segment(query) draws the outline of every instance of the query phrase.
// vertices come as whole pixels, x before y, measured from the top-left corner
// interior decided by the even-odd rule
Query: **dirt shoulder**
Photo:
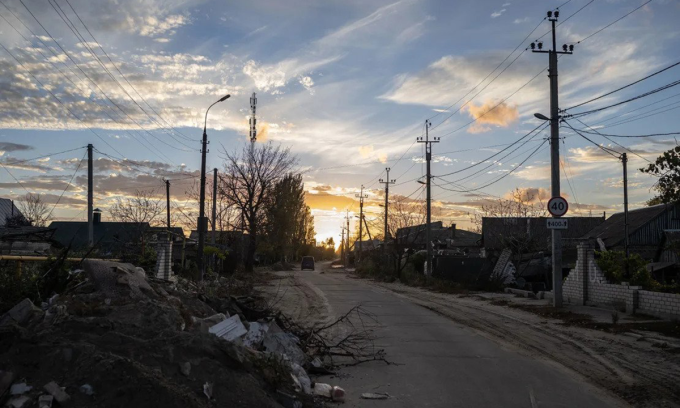
[[[401,297],[476,330],[497,342],[505,343],[531,354],[557,363],[585,377],[591,382],[612,392],[635,406],[644,407],[680,407],[680,350],[674,344],[637,334],[611,332],[584,327],[584,324],[576,324],[580,319],[595,324],[589,319],[576,313],[566,316],[552,313],[550,307],[536,305],[540,309],[528,311],[526,304],[519,306],[510,300],[515,296],[509,294],[475,295],[442,294],[397,283],[386,283],[365,280],[370,284],[393,292]]]

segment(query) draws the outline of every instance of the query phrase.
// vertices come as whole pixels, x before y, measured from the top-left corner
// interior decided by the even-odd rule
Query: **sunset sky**
[[[424,173],[422,144],[415,143],[429,118],[433,124],[430,135],[442,138],[433,148],[434,199],[435,219],[468,228],[470,215],[489,199],[506,196],[517,187],[549,199],[549,150],[546,131],[527,137],[528,142],[468,171],[446,175],[485,159],[540,125],[533,113],[549,114],[547,54],[533,54],[526,48],[550,29],[544,13],[562,4],[557,44],[575,44],[574,54],[559,58],[560,106],[565,109],[637,80],[680,59],[680,2],[675,0],[411,1],[306,0],[200,1],[158,0],[2,0],[0,6],[0,159],[0,197],[17,198],[29,192],[39,193],[52,205],[63,195],[52,216],[61,219],[85,219],[86,182],[85,145],[95,145],[95,206],[105,210],[114,197],[133,193],[135,189],[161,188],[164,177],[172,180],[175,207],[188,205],[184,193],[195,180],[200,164],[199,142],[206,107],[227,92],[233,97],[210,110],[208,168],[222,168],[223,152],[239,149],[247,140],[250,95],[258,92],[259,143],[281,143],[298,156],[319,240],[333,236],[337,243],[344,212],[358,213],[357,193],[364,184],[369,219],[379,216],[385,167],[391,167],[391,198],[422,200],[425,193],[415,180]],[[572,205],[570,215],[621,211],[623,205],[620,161],[562,126],[562,191]],[[675,132],[679,129],[680,90],[678,86],[580,119],[605,134],[628,135]],[[654,179],[637,169],[677,143],[670,137],[612,139],[634,151],[629,154],[630,201],[633,208],[651,198]],[[678,80],[680,66],[571,112],[578,112],[616,103]],[[623,149],[597,134],[587,135],[594,141],[619,152]],[[597,31],[646,3],[618,23]],[[580,130],[586,126],[574,119],[567,122]]]

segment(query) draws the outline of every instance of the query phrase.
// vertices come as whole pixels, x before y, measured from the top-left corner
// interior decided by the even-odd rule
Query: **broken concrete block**
[[[216,314],[205,318],[200,318],[193,316],[191,317],[192,325],[193,327],[198,329],[201,333],[210,333],[209,328],[227,319],[230,316],[220,313]]]
[[[43,395],[39,397],[39,403],[38,408],[51,408],[52,406],[54,397],[51,395]]]
[[[30,406],[31,399],[27,396],[22,396],[11,399],[7,404],[7,406],[13,408],[26,408]]]
[[[53,396],[56,401],[61,405],[68,403],[70,399],[70,396],[58,386],[57,382],[52,381],[44,386],[44,390]]]
[[[185,376],[189,376],[191,371],[191,363],[189,362],[179,363],[180,372]]]
[[[263,341],[266,334],[269,328],[268,323],[264,322],[251,322],[248,331],[243,340],[244,345],[251,348],[256,349],[260,346]]]
[[[83,266],[88,278],[99,292],[104,293],[106,297],[115,298],[126,297],[141,298],[151,295],[155,295],[154,291],[148,283],[143,269],[128,263],[122,263],[107,261],[84,260]]]
[[[44,312],[32,303],[30,299],[26,298],[17,304],[0,318],[0,326],[7,324],[9,324],[13,322],[17,324],[23,324],[27,322],[34,316],[37,314],[41,314]]]
[[[285,356],[292,362],[302,366],[305,362],[307,357],[297,344],[295,337],[285,332],[272,333],[271,327],[264,338],[263,345],[267,351],[280,354]]]
[[[311,394],[312,392],[311,381],[305,370],[299,365],[293,362],[291,365],[293,375],[297,378],[297,382],[301,387],[302,391],[307,394]]]
[[[28,386],[25,382],[23,383],[17,383],[12,385],[10,391],[10,395],[21,395],[26,393],[32,389],[34,387]]]
[[[241,322],[240,318],[237,314],[209,328],[209,332],[225,340],[229,341],[233,341],[240,338],[248,332]]]
[[[315,383],[313,389],[313,393],[316,395],[321,396],[327,398],[332,398],[332,395],[331,395],[333,387],[331,385],[324,383]]]
[[[389,398],[389,394],[385,393],[362,393],[361,396],[362,399],[380,400]]]

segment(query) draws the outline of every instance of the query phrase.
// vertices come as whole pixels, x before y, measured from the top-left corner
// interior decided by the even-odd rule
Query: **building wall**
[[[571,270],[563,285],[563,292],[564,300],[572,304],[613,307],[631,313],[637,312],[659,317],[680,320],[680,294],[669,294],[642,290],[641,287],[624,284],[612,284],[607,281],[603,273],[597,265],[594,259],[594,251],[589,245],[583,244],[578,247],[578,260],[575,268]]]

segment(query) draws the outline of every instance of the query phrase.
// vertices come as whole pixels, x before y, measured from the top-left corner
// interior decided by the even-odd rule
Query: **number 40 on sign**
[[[554,197],[549,200],[548,205],[548,210],[552,216],[556,217],[560,217],[566,214],[568,210],[568,204],[566,200],[561,197]]]

